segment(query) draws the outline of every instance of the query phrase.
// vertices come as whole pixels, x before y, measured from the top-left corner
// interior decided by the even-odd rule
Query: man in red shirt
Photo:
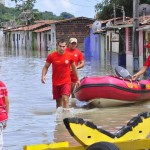
[[[4,149],[3,148],[3,130],[6,126],[7,124],[8,116],[9,106],[8,93],[7,89],[5,85],[1,80],[0,83],[0,150]]]
[[[149,55],[145,63],[144,62],[144,66],[140,69],[140,71],[133,75],[132,78],[134,80],[140,76],[141,75],[145,73],[148,67],[150,67],[150,55]],[[149,42],[146,46],[145,44],[145,48],[148,48],[148,52],[150,53],[150,44]]]
[[[69,108],[69,98],[71,91],[71,85],[70,70],[70,66],[77,79],[77,86],[81,85],[79,80],[78,75],[73,56],[69,53],[65,51],[66,47],[66,43],[65,40],[61,39],[57,44],[57,51],[50,54],[48,56],[46,60],[46,62],[42,70],[42,74],[41,81],[43,83],[45,83],[46,79],[46,76],[48,69],[52,63],[52,79],[53,99],[56,99],[56,105],[57,109],[59,107]]]
[[[66,51],[71,53],[73,55],[75,63],[77,69],[83,68],[84,66],[84,57],[82,53],[77,47],[77,39],[75,38],[70,38],[68,46],[66,49]],[[77,79],[73,72],[71,70],[71,82],[72,82],[71,86],[72,86],[71,90],[73,93],[73,90],[77,81]],[[72,97],[74,97],[74,96],[72,92]]]

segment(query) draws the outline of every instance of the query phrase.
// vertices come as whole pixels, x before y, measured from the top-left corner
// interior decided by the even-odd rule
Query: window
[[[54,44],[54,33],[52,33],[52,38]]]
[[[51,41],[51,36],[52,35],[48,34],[49,41]]]
[[[27,31],[27,38],[29,41],[29,31]]]
[[[13,34],[13,41],[15,41],[15,34]]]
[[[107,51],[109,51],[109,36],[107,36]]]

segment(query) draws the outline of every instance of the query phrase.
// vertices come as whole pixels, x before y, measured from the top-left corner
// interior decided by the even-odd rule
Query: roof
[[[10,31],[28,31],[33,30],[45,25],[49,25],[46,23],[38,23],[36,24],[27,26],[23,26],[18,28],[11,29]]]
[[[137,30],[137,31],[141,30],[145,30],[150,29],[150,15],[146,15],[148,16],[140,16],[139,19],[139,28],[135,30]],[[117,24],[110,27],[110,28],[114,29],[115,28],[116,29],[129,27],[133,27],[133,18],[131,18],[127,20],[126,21],[121,23],[122,24],[118,23],[120,24],[117,23]]]
[[[49,26],[47,27],[35,30],[34,31],[34,32],[39,33],[40,32],[44,32],[50,30],[52,28]]]
[[[38,20],[34,21],[38,23],[32,25],[19,27],[11,29],[8,30],[11,31],[27,31],[36,30],[37,33],[38,32],[42,32],[42,29],[41,30],[37,30],[36,29],[45,25],[58,24],[59,23],[68,22],[69,21],[83,19],[81,20],[85,19],[94,21],[94,19],[83,17],[78,17],[74,18],[71,18],[63,20]],[[50,30],[49,28],[45,28],[43,31]]]
[[[94,21],[94,19],[85,17],[73,17],[75,18],[70,18],[62,20],[37,20],[33,22],[38,23],[43,23],[56,24],[64,22],[73,21],[74,20],[78,20],[82,19]]]
[[[137,29],[136,30],[136,31],[145,30],[150,30],[150,25],[143,25],[145,26],[141,26]]]
[[[106,20],[97,20],[101,22],[101,24],[105,24],[111,21],[114,22],[114,19],[118,25],[119,23],[124,21],[122,21],[123,19],[123,17],[116,17],[118,18],[113,18]],[[86,26],[89,27],[91,28],[92,26],[92,24],[89,24],[89,25]],[[131,19],[130,17],[127,17],[125,18],[126,20]]]
[[[143,25],[144,24],[149,24],[150,22],[150,15],[146,15],[148,16],[141,16],[137,19],[139,19],[139,24]],[[124,22],[124,24],[133,24],[133,18],[130,19]]]
[[[77,20],[89,20],[94,21],[94,19],[85,17],[78,17],[74,18],[71,18],[63,20],[58,20],[50,24],[56,24],[64,22],[72,21]]]
[[[33,22],[38,23],[49,23],[49,24],[57,21],[58,20],[37,20]]]

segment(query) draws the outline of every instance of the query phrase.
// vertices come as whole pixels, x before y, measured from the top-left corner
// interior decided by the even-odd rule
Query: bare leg
[[[62,107],[63,106],[63,102],[62,97],[58,99],[56,99],[56,107],[59,108],[57,107]]]
[[[62,95],[62,99],[63,107],[65,108],[69,108],[69,96],[67,95]]]
[[[75,98],[74,93],[73,95],[73,91],[75,87],[75,83],[73,82],[72,81],[71,88],[71,97],[74,98]]]

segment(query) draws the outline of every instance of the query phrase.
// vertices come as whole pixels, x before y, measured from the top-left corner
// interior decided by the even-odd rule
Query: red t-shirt
[[[149,54],[148,59],[147,57],[145,64],[144,62],[144,66],[150,67],[150,56]]]
[[[75,65],[78,66],[78,63],[84,60],[84,58],[82,52],[78,49],[71,50],[71,49],[67,47],[66,50],[66,51],[71,53],[74,57]]]
[[[71,49],[67,47],[66,50],[68,52],[72,54],[75,62],[75,64],[77,67],[79,63],[84,60],[84,57],[81,51],[78,49],[71,50]],[[73,72],[71,71],[70,77],[71,75],[71,81],[75,83],[76,81],[77,83],[77,79]]]
[[[46,60],[46,62],[51,63],[52,63],[52,79],[53,85],[57,85],[56,86],[65,84],[69,84],[71,83],[70,74],[70,65],[74,62],[73,57],[70,53],[66,52],[65,51],[63,55],[58,54],[58,52],[54,52],[50,54],[49,54]]]
[[[8,119],[8,115],[6,111],[5,97],[8,96],[8,92],[6,87],[4,83],[1,81],[0,82],[0,122],[2,122]]]

